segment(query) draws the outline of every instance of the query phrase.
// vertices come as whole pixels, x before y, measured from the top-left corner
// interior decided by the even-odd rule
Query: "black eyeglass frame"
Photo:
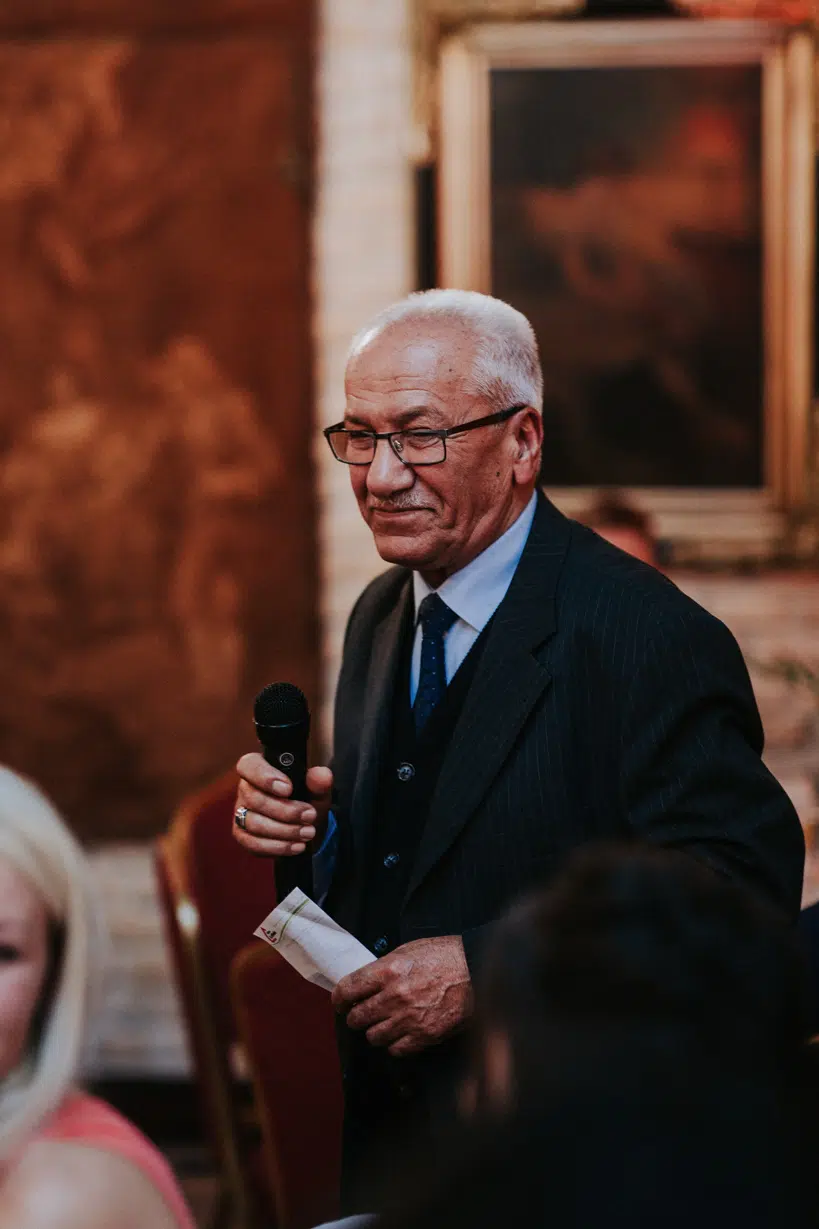
[[[367,461],[350,461],[339,456],[334,447],[331,436],[338,433],[353,434],[342,422],[332,425],[323,430],[323,434],[329,445],[334,456],[340,463],[355,467],[369,466],[374,461],[378,440],[387,440],[394,455],[406,466],[412,468],[433,466],[444,463],[447,457],[446,440],[453,436],[479,428],[504,422],[523,410],[530,408],[526,404],[521,403],[499,412],[446,429],[426,428],[409,428],[383,433],[372,432],[365,429],[356,429],[355,434],[369,436],[373,441],[373,456]],[[427,439],[435,438],[440,439],[443,445],[444,455],[438,460],[408,462],[400,453],[393,442],[395,436],[404,436],[409,434]]]

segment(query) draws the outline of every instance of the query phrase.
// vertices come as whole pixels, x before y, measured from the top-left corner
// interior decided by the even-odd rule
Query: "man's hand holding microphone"
[[[309,896],[313,897],[312,842],[317,839],[319,846],[325,837],[332,786],[332,772],[327,768],[307,768],[310,713],[305,695],[296,685],[282,682],[269,684],[257,695],[254,705],[254,723],[263,753],[244,756],[237,766],[240,782],[235,809],[235,832],[240,843],[250,852],[276,858],[275,876],[278,900],[283,901],[296,886]]]
[[[313,767],[306,773],[306,785],[312,800],[302,801],[292,799],[293,783],[285,773],[268,763],[260,753],[250,753],[240,759],[236,767],[240,777],[235,810],[238,817],[234,830],[237,841],[252,854],[277,858],[289,857],[304,853],[311,841],[320,846],[326,831],[334,775],[328,767]]]

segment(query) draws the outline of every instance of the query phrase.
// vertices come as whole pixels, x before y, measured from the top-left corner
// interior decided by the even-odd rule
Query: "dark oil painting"
[[[309,212],[289,173],[304,142],[294,49],[276,37],[130,39],[67,37],[0,44],[0,349],[0,760],[42,783],[84,839],[146,837],[165,827],[177,802],[255,746],[250,710],[256,689],[279,676],[311,689],[316,673],[315,576],[310,446],[308,261],[304,258]]]
[[[543,480],[550,486],[599,485],[694,488],[759,488],[763,481],[763,313],[761,68],[743,66],[500,69],[491,73],[492,289],[530,316],[538,337],[544,365],[546,441]]]

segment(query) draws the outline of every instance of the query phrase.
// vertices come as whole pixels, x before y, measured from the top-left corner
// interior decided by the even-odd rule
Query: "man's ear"
[[[517,455],[513,467],[519,485],[526,485],[536,480],[540,467],[540,460],[543,437],[543,426],[541,414],[531,407],[520,413],[515,421],[515,440]]]

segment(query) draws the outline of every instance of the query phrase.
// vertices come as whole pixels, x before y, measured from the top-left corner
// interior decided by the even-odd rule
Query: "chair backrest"
[[[177,841],[184,850],[190,894],[199,913],[203,956],[207,974],[214,998],[213,1006],[220,1035],[233,1041],[236,1035],[229,997],[231,962],[238,951],[253,939],[254,931],[276,903],[276,887],[272,860],[254,857],[241,848],[232,835],[237,779],[234,773],[228,775],[181,805],[173,821],[169,839]]]
[[[168,832],[155,843],[155,862],[160,898],[209,1135],[223,1175],[234,1216],[242,1226],[256,1223],[259,1193],[250,1177],[249,1153],[254,1150],[247,1124],[242,1122],[238,1084],[229,1061],[238,1034],[230,1005],[230,964],[237,951],[251,939],[255,928],[275,904],[275,884],[271,862],[250,856],[234,841],[231,833],[237,778],[231,773],[185,801],[176,812]]]
[[[308,982],[261,940],[239,952],[232,967],[232,996],[240,1037],[248,1061],[262,1134],[263,1155],[269,1186],[273,1189],[277,1229],[304,1229],[337,1217],[340,1187],[343,1104],[341,1075],[330,994]]]

